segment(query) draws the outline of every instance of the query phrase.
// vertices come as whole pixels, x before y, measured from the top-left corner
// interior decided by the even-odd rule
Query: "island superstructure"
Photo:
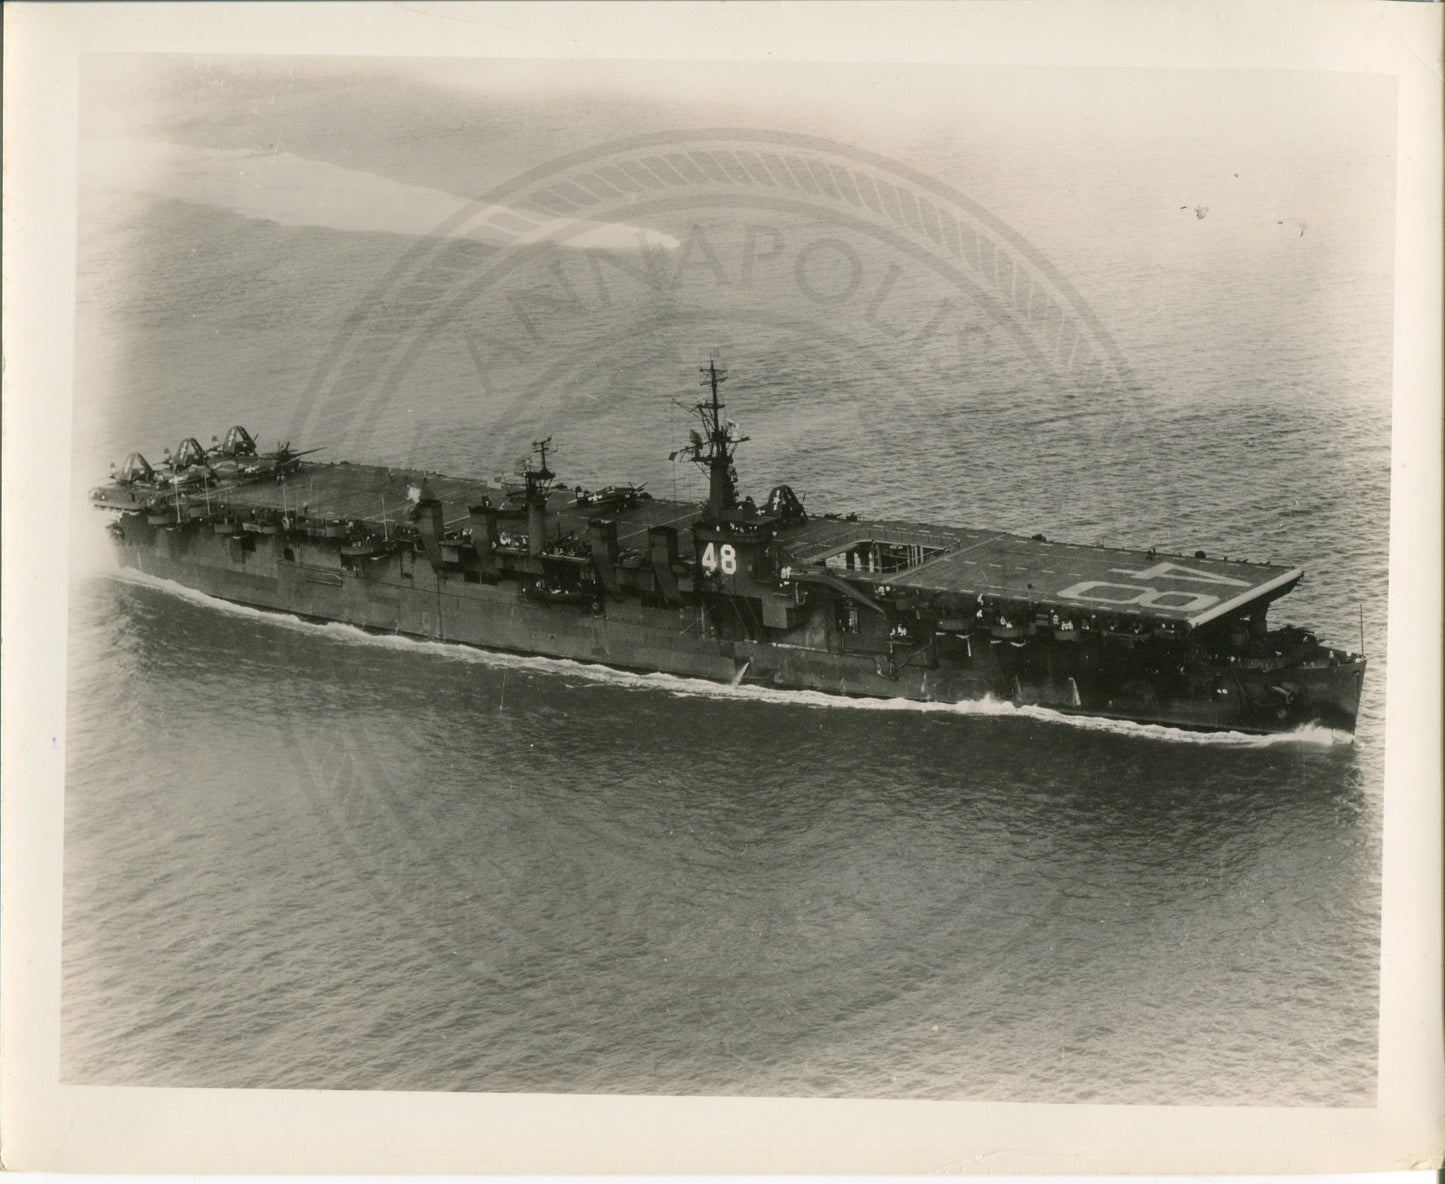
[[[695,407],[699,425],[680,454],[708,474],[706,503],[661,499],[630,483],[590,490],[558,483],[542,439],[510,483],[343,462],[320,463],[286,447],[264,454],[241,427],[207,450],[189,438],[157,469],[134,453],[90,499],[116,516],[109,526],[121,564],[235,603],[420,638],[682,676],[848,695],[950,702],[992,697],[1022,705],[1195,729],[1276,732],[1312,725],[1353,731],[1366,664],[1364,656],[1325,646],[1305,628],[1268,626],[1268,608],[1300,582],[1301,568],[1057,542],[996,531],[809,512],[788,485],[778,485],[759,503],[740,497],[735,455],[744,438],[726,416],[720,390],[727,374],[712,363],[702,370],[705,396]]]

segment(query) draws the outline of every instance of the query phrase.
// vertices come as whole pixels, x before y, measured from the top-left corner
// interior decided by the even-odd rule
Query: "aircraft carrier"
[[[1270,733],[1316,725],[1353,732],[1366,664],[1364,656],[1325,646],[1308,629],[1268,626],[1268,608],[1302,580],[1300,568],[1057,542],[988,530],[815,513],[783,484],[760,502],[740,496],[734,460],[740,437],[719,394],[726,373],[709,363],[690,443],[680,452],[708,475],[707,502],[666,501],[628,483],[593,490],[562,484],[548,466],[549,440],[539,440],[511,483],[348,463],[318,463],[286,446],[264,454],[241,427],[206,449],[191,437],[155,468],[136,452],[89,496],[93,505],[116,514],[109,526],[122,565],[240,604],[389,633],[650,672],[848,695],[950,702],[988,697],[1055,710],[1194,729]]]

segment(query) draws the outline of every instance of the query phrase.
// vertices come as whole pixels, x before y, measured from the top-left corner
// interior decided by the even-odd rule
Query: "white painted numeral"
[[[1250,586],[1249,582],[1205,572],[1166,561],[1162,561],[1144,570],[1110,569],[1111,573],[1124,574],[1140,579],[1149,579],[1166,578],[1246,587]]]
[[[1134,585],[1116,584],[1103,581],[1084,581],[1060,592],[1059,597],[1115,606],[1132,605],[1170,609],[1188,612],[1198,612],[1216,603],[1219,598],[1210,594],[1186,592],[1181,590],[1166,590]]]
[[[719,570],[726,575],[736,574],[737,569],[737,558],[735,548],[729,544],[722,544],[720,547],[709,541],[702,555],[700,561],[705,570],[712,573]]]

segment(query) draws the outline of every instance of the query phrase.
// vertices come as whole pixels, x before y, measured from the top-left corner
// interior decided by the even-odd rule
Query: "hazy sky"
[[[1180,211],[1207,210],[1214,247],[1247,258],[1288,235],[1313,234],[1311,246],[1353,267],[1388,268],[1391,260],[1395,134],[1393,82],[1363,74],[1256,71],[1013,68],[923,65],[271,58],[169,57],[93,58],[82,105],[84,134],[90,139],[164,141],[212,149],[275,151],[468,198],[559,155],[641,132],[741,126],[813,135],[882,154],[936,177],[1010,220],[1026,235],[1062,225],[1066,237],[1106,218],[1121,250],[1144,250],[1162,228],[1174,234]],[[126,172],[107,164],[114,182]]]

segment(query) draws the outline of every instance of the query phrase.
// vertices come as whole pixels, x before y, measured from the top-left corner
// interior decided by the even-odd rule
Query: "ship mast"
[[[532,448],[539,458],[535,467],[528,461],[524,461],[520,467],[526,483],[526,498],[529,503],[538,500],[545,501],[550,481],[557,475],[547,468],[547,451],[551,443],[551,437],[538,441],[533,441]]]
[[[551,442],[551,437],[532,443],[533,451],[538,454],[539,460],[535,466],[526,458],[518,465],[525,480],[525,501],[528,517],[528,551],[533,556],[540,556],[545,550],[546,503],[551,481],[556,475],[547,468],[547,450]]]
[[[690,459],[709,472],[708,520],[719,523],[737,507],[737,475],[733,463],[733,454],[737,445],[749,438],[736,435],[736,424],[722,418],[724,405],[719,398],[719,384],[727,380],[726,370],[719,370],[711,359],[708,366],[699,370],[705,377],[700,385],[710,388],[710,398],[696,404],[704,429],[702,440],[696,439],[690,451]]]

